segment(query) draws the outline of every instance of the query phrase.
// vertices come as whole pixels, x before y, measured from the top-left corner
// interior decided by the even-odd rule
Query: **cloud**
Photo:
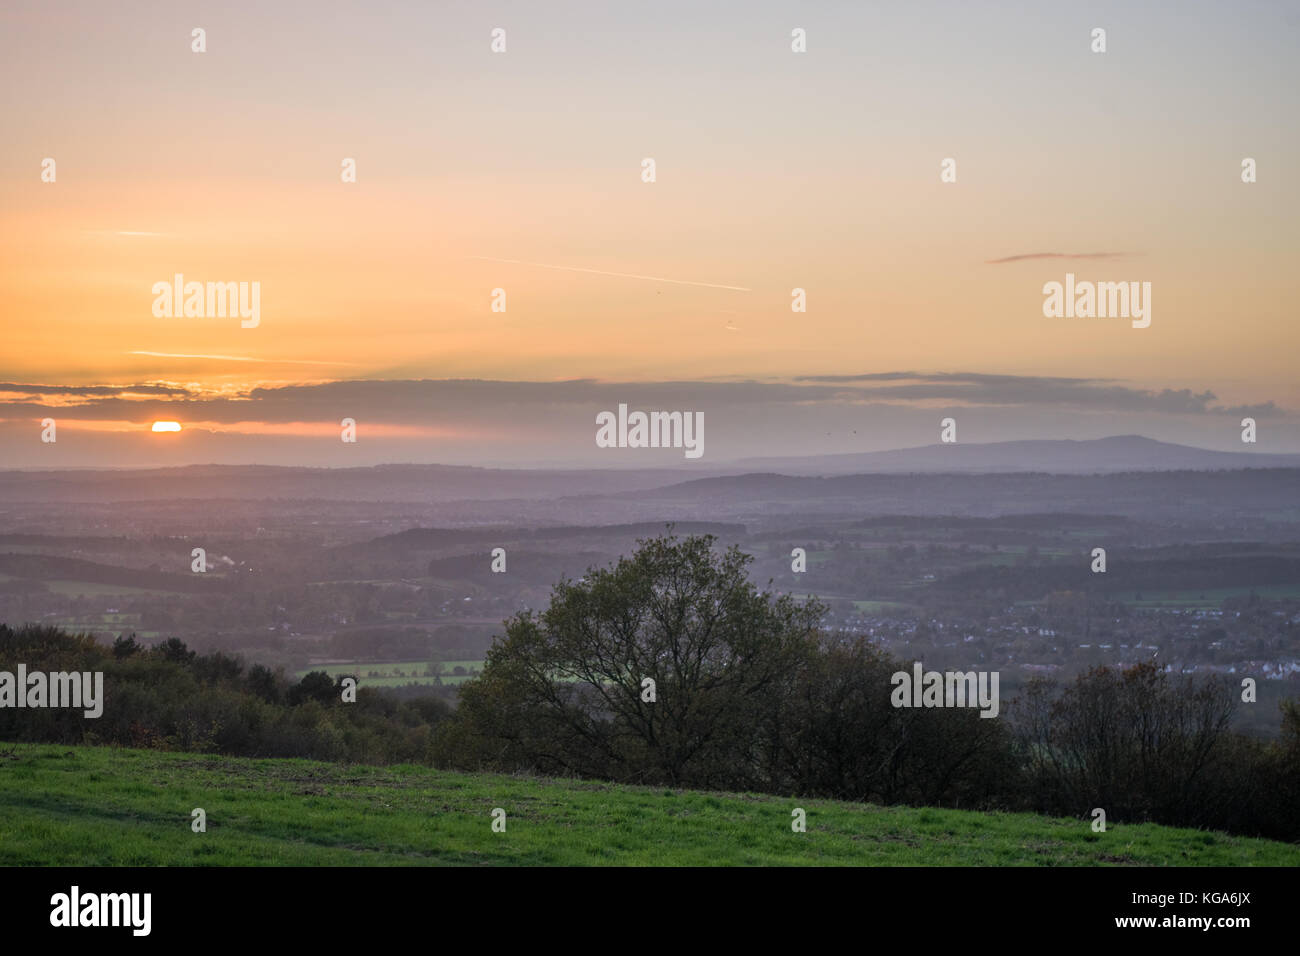
[[[1287,413],[1273,402],[1241,406],[1217,406],[1217,396],[1210,390],[1197,392],[1190,389],[1145,389],[1116,383],[1114,379],[1031,376],[962,372],[939,373],[887,372],[852,375],[801,376],[796,381],[854,386],[844,392],[874,399],[915,402],[952,401],[975,405],[1062,406],[1103,411],[1152,412],[1163,414],[1190,414],[1253,415],[1257,417],[1276,417]]]
[[[125,354],[155,357],[190,359],[197,359],[276,364],[288,364],[334,366],[350,366],[355,367],[356,363],[328,361],[263,358],[214,354],[169,353],[153,351],[136,350]]]
[[[7,394],[98,397],[109,396],[117,397],[127,393],[132,394],[166,396],[183,396],[191,394],[185,387],[153,384],[140,384],[124,386],[68,386],[37,384],[0,383],[0,394]]]
[[[337,422],[344,417],[396,425],[443,426],[470,425],[489,430],[545,428],[558,416],[616,407],[622,401],[649,408],[751,411],[827,407],[850,409],[868,405],[921,408],[932,405],[1039,410],[1054,408],[1107,413],[1276,417],[1290,414],[1272,402],[1223,407],[1212,390],[1147,389],[1109,379],[1027,376],[970,372],[921,373],[900,371],[841,375],[801,376],[789,381],[690,381],[612,382],[584,379],[546,382],[463,379],[419,380],[354,380],[284,385],[262,385],[234,393],[209,393],[164,385],[108,386],[0,386],[0,418],[38,417],[71,395],[81,399],[74,409],[62,407],[62,415],[88,420],[141,420],[146,417],[215,423]]]
[[[1019,376],[999,374],[957,372],[949,373],[919,373],[909,372],[866,373],[846,375],[795,376],[794,381],[830,383],[842,382],[887,381],[919,380],[933,382],[963,382],[987,384],[1026,383],[1060,383],[1079,384],[1113,381],[1109,379]]]
[[[1239,416],[1246,416],[1258,418],[1271,418],[1280,416],[1285,414],[1285,410],[1279,407],[1274,402],[1270,401],[1262,404],[1235,406],[1224,406],[1214,409],[1218,413],[1234,417]]]
[[[986,264],[1000,264],[1030,259],[1112,259],[1129,257],[1130,253],[1122,252],[1063,253],[1055,252],[1037,252],[1035,253],[1019,254],[991,260],[986,260]]]

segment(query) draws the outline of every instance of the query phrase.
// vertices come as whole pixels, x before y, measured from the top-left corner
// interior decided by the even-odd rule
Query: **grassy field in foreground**
[[[617,786],[597,782],[451,773],[415,766],[349,767],[304,760],[230,758],[149,751],[19,744],[12,758],[0,754],[0,864],[7,865],[591,865],[1300,865],[1300,846],[1157,826],[1112,824],[1104,834],[1092,833],[1088,821],[933,809],[892,808],[814,800]],[[191,832],[191,811],[199,806],[207,812],[207,833]],[[807,811],[807,833],[791,832],[791,809]],[[493,833],[490,814],[497,807],[506,810],[506,833]]]

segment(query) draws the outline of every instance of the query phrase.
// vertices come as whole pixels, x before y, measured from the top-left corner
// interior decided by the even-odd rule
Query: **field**
[[[912,610],[914,606],[895,602],[871,600],[856,600],[852,602],[856,611],[862,613],[876,614],[899,613]]]
[[[1300,599],[1300,585],[1261,585],[1194,590],[1155,591],[1143,592],[1140,599],[1136,593],[1126,596],[1117,594],[1116,599],[1135,607],[1160,608],[1219,608],[1225,599],[1247,597],[1252,594],[1264,599]]]
[[[124,749],[16,745],[0,748],[0,865],[591,865],[1300,865],[1300,846],[1150,825],[1112,824],[1104,835],[1092,832],[1087,821],[945,810],[897,808],[742,794],[706,793],[516,776],[459,774],[412,766],[350,767],[300,760],[241,759]],[[791,810],[799,806],[807,812],[807,833],[791,832]],[[191,810],[201,806],[207,813],[207,833],[191,832]],[[506,832],[492,832],[492,809],[506,810]]]
[[[354,662],[314,665],[298,672],[295,676],[299,679],[312,671],[323,671],[333,677],[341,675],[356,675],[360,687],[400,687],[412,684],[433,685],[436,679],[426,675],[428,661],[405,661],[401,662]],[[484,660],[458,660],[443,662],[444,673],[439,677],[442,685],[455,685],[470,679],[484,667]],[[459,675],[453,674],[455,667],[461,667],[466,673]]]

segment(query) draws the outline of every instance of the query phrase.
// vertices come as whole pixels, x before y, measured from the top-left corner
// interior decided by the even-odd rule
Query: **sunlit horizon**
[[[562,16],[539,8],[490,7],[512,37],[508,54],[489,52],[483,10],[380,3],[391,16],[324,18],[243,1],[202,12],[209,50],[190,51],[191,11],[71,2],[50,18],[40,3],[16,2],[0,11],[0,73],[15,104],[0,157],[0,303],[7,333],[0,369],[0,436],[15,467],[154,461],[152,446],[121,443],[111,453],[79,438],[164,420],[185,424],[173,453],[189,460],[358,462],[582,459],[593,452],[593,415],[618,403],[705,411],[716,454],[824,454],[918,446],[934,441],[943,414],[961,413],[963,442],[1127,434],[1227,451],[1300,452],[1298,276],[1300,189],[1292,175],[1300,81],[1286,9],[1195,4],[1195,17],[1106,2],[1089,12],[1113,38],[1104,57],[1088,50],[1090,22],[1064,9],[996,9],[939,3],[943,31],[905,8],[807,9],[757,2],[742,17],[673,1],[648,8],[575,2]],[[1042,288],[1070,274],[1090,282],[1150,282],[1154,306],[1149,328],[1103,318],[1045,318]],[[66,439],[41,448],[38,423],[56,418]],[[276,435],[335,444],[296,447],[255,442]],[[1258,445],[1240,447],[1244,417],[1259,420]],[[807,53],[790,52],[793,25],[807,29]],[[357,442],[338,442],[342,419],[358,421]],[[1258,181],[1241,181],[1243,157],[1258,162]],[[43,159],[57,162],[57,179],[42,181]]]

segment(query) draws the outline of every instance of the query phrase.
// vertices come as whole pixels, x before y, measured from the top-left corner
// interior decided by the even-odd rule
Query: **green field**
[[[368,767],[282,759],[244,759],[136,750],[19,744],[0,748],[0,865],[590,865],[1300,865],[1300,846],[1150,825],[1112,824],[1105,834],[1093,833],[1087,820],[877,806],[743,794],[708,793],[516,776],[458,774],[414,766]],[[191,811],[198,806],[207,811],[207,833],[191,832]],[[807,833],[791,832],[791,810],[799,806],[807,812]],[[492,809],[506,810],[506,832],[491,831]]]
[[[344,675],[358,675],[358,687],[399,687],[411,684],[432,685],[436,682],[433,677],[424,675],[429,661],[416,661],[390,662],[349,662],[341,664],[324,664],[312,666],[296,673],[298,679],[313,671],[323,671],[333,677]],[[441,684],[446,685],[459,684],[477,675],[456,675],[451,672],[457,665],[468,671],[473,669],[482,671],[484,660],[457,660],[443,662],[444,672],[441,676]],[[373,672],[379,676],[368,676]]]
[[[873,600],[856,600],[852,602],[856,610],[860,612],[877,614],[907,612],[913,610],[914,606],[897,602]]]

